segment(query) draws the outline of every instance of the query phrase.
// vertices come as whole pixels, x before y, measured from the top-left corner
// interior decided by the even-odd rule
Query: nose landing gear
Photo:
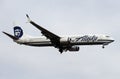
[[[105,45],[103,45],[102,47],[104,50],[105,46]]]
[[[103,49],[106,48],[104,47],[110,43],[104,43],[102,46]]]

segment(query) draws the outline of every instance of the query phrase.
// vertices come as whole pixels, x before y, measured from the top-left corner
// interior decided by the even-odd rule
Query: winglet
[[[31,20],[28,14],[26,14],[27,19],[28,17],[28,22],[31,22]]]

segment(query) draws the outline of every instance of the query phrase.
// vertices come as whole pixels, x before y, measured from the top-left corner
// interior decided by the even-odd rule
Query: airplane
[[[19,44],[27,45],[30,46],[45,47],[51,46],[57,48],[62,55],[63,52],[70,51],[79,51],[80,49],[78,45],[102,45],[102,49],[103,48],[107,45],[115,41],[114,40],[114,39],[109,36],[103,35],[89,35],[75,36],[61,37],[51,32],[39,25],[33,21],[32,21],[28,15],[29,14],[26,14],[27,20],[28,18],[29,23],[36,27],[37,29],[41,31],[42,35],[44,35],[44,38],[43,36],[39,37],[24,37],[22,28],[19,26],[15,26],[14,29],[14,35],[12,35],[8,33],[3,31],[3,33],[12,39],[13,39],[13,41]]]

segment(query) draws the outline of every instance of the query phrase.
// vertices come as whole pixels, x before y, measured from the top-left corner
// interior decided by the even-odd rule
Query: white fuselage
[[[75,45],[107,45],[112,42],[114,41],[111,37],[103,35],[84,35],[82,36],[65,37],[61,37],[60,42],[62,45],[68,45],[66,44]],[[53,46],[53,45],[50,40],[44,37],[30,37],[26,38],[22,37],[24,38],[19,38],[21,39],[14,41],[20,44],[23,44],[33,46]]]
[[[61,53],[64,51],[79,51],[79,46],[76,45],[104,45],[102,46],[104,49],[104,46],[109,44],[110,43],[114,41],[111,37],[103,35],[88,35],[76,36],[62,37],[55,34],[51,32],[43,27],[39,25],[33,21],[32,21],[28,15],[27,13],[26,16],[28,19],[29,23],[33,25],[36,28],[41,31],[41,34],[45,37],[28,37],[28,36],[26,37],[23,32],[22,28],[20,26],[16,26],[13,28],[14,32],[14,36],[8,33],[3,31],[3,33],[15,41],[16,43],[21,44],[32,46],[33,46],[43,47],[48,46],[54,47],[60,50],[58,51]]]

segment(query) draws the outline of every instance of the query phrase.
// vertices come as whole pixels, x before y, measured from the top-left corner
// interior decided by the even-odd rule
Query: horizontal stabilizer
[[[14,36],[5,32],[2,32],[9,37],[14,40],[18,40],[19,39]]]

